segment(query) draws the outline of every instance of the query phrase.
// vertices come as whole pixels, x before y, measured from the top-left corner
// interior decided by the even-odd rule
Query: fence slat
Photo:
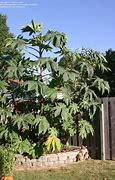
[[[111,128],[110,129],[111,137],[110,142],[111,140],[110,144],[111,142],[111,155],[112,155],[111,159],[114,160],[115,160],[115,98],[110,98],[110,114]]]
[[[109,98],[103,98],[104,113],[104,133],[105,147],[105,159],[110,159],[110,141],[109,143],[110,138],[108,137],[110,137],[109,126]]]

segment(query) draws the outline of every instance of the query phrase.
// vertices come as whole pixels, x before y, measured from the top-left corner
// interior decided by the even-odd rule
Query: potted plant
[[[12,150],[11,149],[11,148],[0,146],[0,180],[13,180],[13,173],[14,159],[14,154]]]

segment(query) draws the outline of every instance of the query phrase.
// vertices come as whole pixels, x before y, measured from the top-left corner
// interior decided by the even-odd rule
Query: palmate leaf
[[[94,101],[93,100],[90,104],[90,107],[88,111],[90,119],[93,120],[94,118],[95,112],[96,114],[97,109],[101,109],[100,104],[98,102]]]
[[[4,107],[0,107],[0,115],[1,123],[3,119],[3,123],[5,119],[6,122],[9,120],[6,118],[11,117],[12,117],[11,107],[8,106]],[[5,103],[6,103],[6,102],[5,101]]]
[[[57,72],[58,68],[58,63],[52,60],[50,60],[46,62],[46,66],[48,70],[48,71],[53,72],[51,71]]]
[[[72,92],[70,86],[68,84],[64,84],[64,86],[60,88],[60,90],[62,94],[62,98],[67,106],[71,103],[72,99],[72,94],[71,96]]]
[[[53,72],[57,72],[58,68],[58,64],[55,60],[55,57],[54,59],[49,57],[40,57],[40,59],[39,57],[37,61],[31,61],[31,62],[34,66],[35,67],[42,67],[44,71],[47,67],[47,69],[49,72],[55,71]]]
[[[94,70],[93,66],[89,63],[85,62],[81,62],[83,63],[80,63],[81,71],[83,73],[87,72],[89,78],[92,78],[94,74]]]
[[[101,90],[103,95],[105,91],[109,91],[108,92],[110,91],[110,87],[108,82],[101,78],[97,77],[93,83],[92,86],[93,86],[97,87],[100,92]]]
[[[100,104],[93,99],[92,100],[88,99],[83,100],[81,103],[80,101],[79,107],[81,111],[81,112],[85,110],[85,112],[86,110],[88,114],[89,112],[89,117],[92,119],[98,107],[99,109],[100,105]]]
[[[60,66],[58,67],[59,75],[60,76],[62,76],[64,74],[65,70],[62,66]]]
[[[52,148],[51,146],[52,142],[52,136],[49,136],[46,142],[44,142],[44,144],[46,147],[48,152],[51,152]]]
[[[0,80],[0,93],[6,93],[8,91],[7,86],[8,88],[8,83],[3,80]]]
[[[52,136],[56,136],[57,137],[58,136],[58,132],[56,128],[55,127],[51,127],[49,130],[49,134]]]
[[[53,88],[46,88],[48,89],[44,92],[44,96],[48,99],[52,99],[50,100],[53,101],[57,98],[57,90]]]
[[[18,62],[14,59],[10,60],[7,62],[8,66],[6,72],[5,70],[5,75],[9,77],[7,78],[15,79],[13,78],[20,79],[18,78],[22,77],[23,73],[24,75],[24,70],[25,70],[23,66],[22,61]]]
[[[48,152],[60,151],[61,149],[61,145],[62,147],[60,139],[58,138],[54,135],[50,135],[47,139],[45,143],[44,141],[44,145],[45,145]]]
[[[100,108],[100,104],[94,100],[92,99],[91,101],[87,99],[88,100],[83,100],[79,105],[80,110],[82,114],[82,116],[84,111],[87,112],[88,116],[89,116],[90,120],[94,120],[94,116],[98,108],[99,110]]]
[[[79,105],[75,103],[71,103],[70,107],[69,105],[69,110],[70,114],[74,114],[75,115],[78,111],[79,113],[80,109]]]
[[[12,146],[11,144],[12,148],[16,151],[14,152],[18,152],[18,148],[20,144],[22,141],[22,137],[17,133],[16,133],[18,137],[12,136],[11,138],[11,142]],[[14,135],[14,132],[13,133]]]
[[[67,120],[69,115],[69,111],[68,113],[69,109],[65,107],[63,107],[61,113],[61,117],[63,120]]]
[[[5,96],[5,94],[1,96],[0,97],[0,103],[7,105],[7,96]],[[0,113],[2,110],[2,108],[0,108]],[[0,91],[0,93],[1,93],[1,92]],[[11,110],[10,109],[10,111],[11,111]]]
[[[103,54],[98,51],[95,52],[96,57],[98,57],[99,61],[104,62],[102,63],[107,63],[107,61]]]
[[[111,69],[104,65],[105,64],[99,63],[97,64],[98,68],[102,71],[102,73],[106,71],[111,71]]]
[[[76,77],[77,79],[79,75],[79,72],[74,70],[65,69],[61,67],[57,68],[59,69],[59,75],[63,75],[62,76],[64,82],[71,81],[75,81]]]
[[[14,117],[14,123],[13,124],[14,126],[17,125],[18,129],[22,129],[20,128],[24,126],[22,125],[26,126],[24,125],[25,123],[23,121],[23,116],[21,116],[17,118],[16,116],[16,120]]]
[[[44,134],[49,130],[50,126],[49,122],[48,121],[45,116],[38,116],[40,115],[36,116],[36,117],[33,123],[37,128],[38,125],[38,135],[43,134]]]
[[[74,81],[76,77],[76,73],[71,71],[72,70],[68,71],[68,75],[70,80],[73,81]]]
[[[67,72],[65,71],[63,75],[63,79],[65,83],[66,82],[69,80],[69,76]]]
[[[69,94],[65,94],[63,95],[64,97],[64,102],[65,102],[67,106],[71,103],[72,98]]]
[[[48,31],[45,36],[45,40],[48,41],[46,40],[50,40],[54,46],[59,48],[63,48],[67,42],[67,36],[63,33],[58,32],[56,31],[48,30]]]
[[[96,98],[97,98],[97,96],[94,91],[95,90],[93,90],[88,86],[86,87],[85,88],[84,98],[83,96],[84,100],[89,100],[87,99],[92,100]]]
[[[93,136],[94,130],[92,126],[88,121],[81,119],[79,122],[79,134],[81,137],[83,139],[87,137],[87,135],[91,133]]]
[[[58,130],[57,132],[56,128],[53,127],[49,129],[49,134],[50,134],[47,139],[44,143],[44,145],[45,145],[48,152],[60,151],[61,149],[61,142],[59,138],[57,137],[58,133]]]
[[[57,106],[53,108],[53,111],[55,111],[54,115],[55,113],[55,117],[59,116],[62,112],[63,111],[61,110],[66,108],[65,104],[61,103],[57,103],[59,104]]]
[[[21,51],[23,50],[28,43],[28,40],[24,39],[20,36],[19,35],[16,39],[10,38],[6,39],[6,47],[10,47],[9,46],[13,49],[17,49]]]
[[[17,117],[17,116],[14,117],[14,121],[13,125],[17,125],[18,129],[22,129],[21,128],[28,130],[26,129],[29,129],[29,126],[32,125],[35,118],[34,117],[31,112],[30,114],[29,112],[29,114],[23,114]]]
[[[14,131],[11,131],[13,132],[9,134],[9,137],[12,143],[16,143],[15,142],[17,143],[19,139],[19,138],[18,134]]]
[[[14,137],[16,141],[16,134],[13,133],[16,133],[12,130],[14,129],[11,129],[11,128],[8,124],[4,125],[2,124],[0,127],[0,137],[1,139],[5,138],[6,141],[9,141],[10,139],[10,143],[14,141]],[[18,139],[18,138],[17,137],[17,139]]]
[[[6,132],[5,125],[0,125],[0,138],[1,140],[4,136]]]
[[[61,116],[62,120],[64,120],[68,119],[69,114],[70,116],[69,112],[69,108],[67,108],[65,104],[61,103],[59,103],[58,106],[57,106],[52,109],[56,111],[54,113],[55,117],[60,116]]]
[[[33,122],[35,118],[33,114],[31,113],[27,113],[29,114],[25,114],[23,118],[23,120],[29,124],[29,125],[33,125]]]
[[[45,134],[48,130],[50,126],[50,125],[45,116],[44,116],[40,119],[39,126],[39,134]]]
[[[73,117],[71,116],[69,117],[68,118],[68,119],[63,120],[62,125],[62,127],[65,132],[69,132],[70,136],[74,135],[75,131],[76,131],[75,128],[75,124],[73,120]]]
[[[18,146],[18,152],[21,154],[25,153],[29,153],[29,148],[30,150],[31,145],[28,139],[26,137],[26,139],[21,141]]]
[[[29,32],[29,36],[30,35],[34,33],[41,32],[42,27],[43,27],[42,23],[38,24],[37,25],[33,19],[31,22],[31,24],[27,25],[21,29],[23,33],[24,32]]]
[[[62,108],[60,107],[56,107],[55,110],[56,108],[55,112],[54,116],[55,114],[55,118],[56,117],[60,115]]]
[[[40,85],[41,85],[40,81],[28,80],[30,81],[25,81],[24,86],[26,87],[27,85],[28,91],[35,91],[37,95],[38,93],[39,95]]]
[[[29,149],[29,154],[33,159],[38,158],[43,154],[43,146],[38,142],[36,143],[31,143],[31,145]]]

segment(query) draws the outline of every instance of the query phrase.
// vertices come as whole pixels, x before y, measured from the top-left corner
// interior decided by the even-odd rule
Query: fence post
[[[100,128],[101,142],[101,159],[104,160],[105,160],[105,137],[104,133],[105,135],[104,122],[104,106],[102,101],[101,107],[101,111],[100,124]]]

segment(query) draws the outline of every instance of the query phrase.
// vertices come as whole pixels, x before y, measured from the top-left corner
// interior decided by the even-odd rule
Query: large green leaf
[[[103,95],[105,91],[108,91],[109,93],[110,89],[109,85],[107,81],[104,81],[104,79],[97,77],[93,83],[92,86],[93,86],[97,87],[100,92],[101,90]]]
[[[37,116],[34,123],[36,127],[37,125],[38,127],[38,134],[45,134],[48,130],[50,127],[50,125],[45,116]]]
[[[17,125],[18,129],[22,129],[21,128],[25,130],[25,129],[28,130],[30,125],[32,125],[35,118],[31,113],[27,114],[23,114],[17,117],[17,115],[14,119],[14,121],[13,125]]]
[[[92,126],[88,121],[81,119],[79,122],[79,134],[82,138],[83,139],[87,137],[87,135],[91,133],[93,136],[94,131]]]
[[[52,88],[47,88],[46,92],[44,92],[44,96],[48,99],[52,99],[50,100],[53,101],[57,98],[57,90]]]
[[[25,153],[29,153],[29,148],[30,150],[31,145],[27,138],[26,139],[20,142],[18,148],[18,152],[21,154]]]
[[[9,90],[7,90],[8,82],[7,84],[4,80],[0,80],[0,93],[5,93]]]
[[[29,32],[29,36],[30,35],[34,33],[41,32],[42,26],[43,26],[42,23],[38,24],[37,25],[33,19],[31,22],[31,24],[27,25],[26,26],[22,28],[22,32]]]
[[[38,93],[39,95],[39,91],[40,83],[39,81],[29,80],[30,81],[26,81],[24,84],[25,88],[27,86],[28,87],[28,91],[35,91],[37,95]]]
[[[74,114],[74,115],[80,111],[79,106],[79,105],[75,103],[71,103],[69,107],[70,114]]]

